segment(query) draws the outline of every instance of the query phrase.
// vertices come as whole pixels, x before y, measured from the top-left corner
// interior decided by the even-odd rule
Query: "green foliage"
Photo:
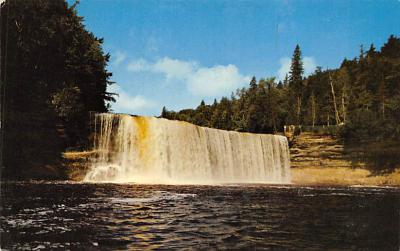
[[[63,0],[13,0],[4,2],[1,7],[1,40],[2,52],[7,52],[3,62],[6,67],[2,68],[2,78],[6,92],[4,103],[5,108],[5,153],[4,160],[6,167],[14,176],[18,176],[22,171],[18,168],[28,168],[34,165],[56,161],[61,152],[67,147],[75,147],[85,144],[88,137],[88,125],[89,111],[104,112],[108,110],[108,102],[114,101],[112,95],[106,91],[111,73],[106,71],[106,66],[110,56],[104,54],[101,47],[102,39],[97,38],[85,29],[82,18],[76,15],[75,5],[71,7]],[[29,132],[23,137],[18,134],[23,131]]]
[[[61,90],[53,95],[51,102],[54,107],[55,111],[58,115],[61,118],[65,121],[68,121],[75,117],[79,116],[79,114],[84,110],[83,103],[80,99],[81,93],[78,87],[66,87]]]
[[[292,124],[300,125],[302,118],[302,111],[301,113],[303,95],[304,89],[303,79],[302,77],[304,72],[302,60],[301,55],[301,51],[299,45],[296,45],[292,58],[290,71],[289,74],[289,97],[290,103],[294,104],[296,105],[290,106],[289,114],[289,118]]]
[[[283,130],[287,113],[284,105],[286,101],[287,91],[287,87],[277,84],[274,78],[266,80],[262,79],[257,83],[255,77],[250,81],[249,88],[238,89],[235,94],[231,98],[223,97],[218,103],[216,99],[212,105],[206,105],[203,100],[195,110],[188,109],[177,112],[169,111],[164,108],[160,117],[176,120],[184,120],[202,126],[210,127],[227,130],[232,130],[244,132],[265,133],[272,133]]]
[[[374,172],[389,172],[400,165],[400,148],[399,144],[400,138],[400,39],[392,35],[379,51],[372,44],[366,53],[361,45],[359,57],[351,60],[344,59],[339,69],[323,69],[318,66],[313,74],[303,79],[303,71],[300,47],[296,46],[293,56],[290,72],[283,82],[276,82],[274,78],[257,80],[253,77],[248,88],[239,89],[230,99],[222,98],[220,102],[215,101],[213,105],[207,105],[202,102],[195,110],[185,110],[178,112],[168,112],[169,118],[191,122],[200,125],[229,130],[258,133],[274,133],[283,130],[284,125],[296,125],[295,134],[305,131],[330,135],[343,138],[345,151],[355,147],[359,148],[357,156]]]
[[[302,76],[304,72],[303,65],[301,57],[301,51],[299,45],[296,45],[292,58],[291,66],[289,74],[289,84],[291,87],[297,93],[301,91],[303,86],[302,81]]]
[[[360,57],[352,60],[344,59],[339,69],[330,69],[324,70],[318,66],[313,74],[303,79],[303,70],[300,48],[297,44],[293,54],[290,72],[284,81],[277,83],[274,78],[257,80],[253,77],[248,88],[239,89],[230,99],[223,97],[219,103],[215,101],[213,105],[207,105],[202,102],[195,110],[175,112],[169,112],[167,117],[172,119],[185,120],[199,125],[231,130],[261,133],[282,131],[284,125],[295,124],[301,125],[305,128],[321,126],[328,129],[330,134],[344,135],[348,141],[357,141],[367,138],[381,140],[385,138],[400,139],[400,39],[392,35],[379,52],[372,44],[367,52],[361,47]],[[341,127],[331,127],[340,123]]]
[[[396,37],[393,35],[391,35],[388,40],[381,49],[381,52],[384,57],[391,58],[399,59],[400,57],[400,40]]]

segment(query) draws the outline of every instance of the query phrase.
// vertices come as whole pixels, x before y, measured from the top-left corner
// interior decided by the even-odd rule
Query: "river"
[[[102,250],[184,249],[223,250],[245,249],[260,250],[325,250],[329,249],[344,250],[399,250],[399,234],[400,190],[395,188],[361,187],[307,187],[288,185],[266,185],[180,186],[166,185],[106,184],[59,182],[14,182],[1,184],[1,250],[63,249]]]

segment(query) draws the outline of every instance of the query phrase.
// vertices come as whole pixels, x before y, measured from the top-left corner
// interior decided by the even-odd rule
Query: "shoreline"
[[[291,182],[283,184],[277,183],[239,183],[236,185],[251,185],[255,184],[277,186],[281,185],[296,186],[300,186],[322,187],[326,186],[335,187],[382,187],[393,187],[400,188],[400,168],[395,169],[393,172],[381,174],[373,174],[368,170],[364,168],[334,167],[329,167],[316,166],[312,167],[291,167]],[[39,182],[44,181],[57,181],[64,182],[81,183],[90,166],[87,163],[87,155],[94,154],[91,152],[87,152],[80,154],[71,154],[64,164],[59,167],[59,168],[63,169],[67,177],[66,178],[42,179],[20,179],[12,180],[2,179],[0,183],[4,183],[16,181],[16,182],[27,181],[25,182],[35,181]]]
[[[292,184],[301,185],[307,185],[336,186],[334,185],[343,186],[377,186],[381,187],[386,186],[391,186],[400,187],[400,169],[395,169],[392,173],[374,175],[369,170],[361,168],[335,167],[298,167],[296,168],[291,168]]]
[[[393,186],[400,187],[400,168],[394,170],[393,172],[385,174],[373,174],[368,170],[364,168],[358,167],[353,168],[349,167],[335,167],[313,166],[308,167],[291,167],[291,184],[294,185],[319,186],[378,186],[382,187],[385,186]],[[85,175],[89,167],[87,163],[90,158],[94,157],[96,153],[92,151],[87,151],[85,152],[67,152],[63,155],[68,176],[67,180],[79,182]]]
[[[400,187],[400,168],[398,168],[389,173],[375,174],[363,167],[337,167],[318,165],[311,165],[309,166],[299,166],[291,167],[291,183],[288,185],[301,186],[375,186],[382,187],[389,186]],[[56,169],[64,170],[66,177],[64,178],[59,177],[51,180],[60,180],[76,182],[81,182],[89,168],[88,162],[97,154],[93,151],[84,151],[82,152],[65,152],[63,155],[63,164],[59,167],[54,167],[42,171],[51,174]],[[38,179],[30,179],[34,181]]]

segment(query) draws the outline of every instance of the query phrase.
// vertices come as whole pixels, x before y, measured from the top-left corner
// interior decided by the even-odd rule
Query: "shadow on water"
[[[118,185],[114,184],[41,183],[2,183],[1,232],[1,247],[9,249],[60,248],[93,250],[100,249],[124,250],[196,248],[194,249],[272,249],[276,250],[299,249],[315,250],[328,249],[348,250],[357,249],[366,250],[370,249],[395,250],[399,247],[399,223],[400,197],[399,190],[392,188],[305,187],[268,185],[215,186]]]

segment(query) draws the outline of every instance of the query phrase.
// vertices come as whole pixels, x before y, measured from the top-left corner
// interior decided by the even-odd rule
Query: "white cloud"
[[[193,62],[174,59],[171,59],[167,57],[164,58],[159,60],[152,66],[152,71],[165,74],[167,79],[168,80],[173,79],[173,78],[182,80],[185,79],[192,74],[197,64]]]
[[[187,82],[189,91],[193,94],[201,96],[213,96],[233,91],[240,86],[250,81],[249,77],[241,75],[237,67],[233,65],[229,65],[225,66],[218,65],[210,68],[200,68],[189,77]]]
[[[112,62],[113,65],[118,66],[125,60],[127,55],[123,52],[119,51],[117,51],[114,53],[114,57],[115,57]]]
[[[167,57],[163,57],[165,58],[160,59],[154,63],[150,63],[146,60],[141,58],[141,59],[134,60],[130,62],[127,68],[129,71],[136,72],[145,72],[147,71],[155,73],[160,73],[165,74],[167,80],[173,79],[177,79],[182,80],[186,78],[191,74],[196,66],[196,63],[188,61],[173,59]]]
[[[278,79],[281,80],[285,79],[286,74],[288,74],[290,70],[291,63],[291,59],[289,57],[285,57],[280,59],[280,65],[281,65],[278,71]]]
[[[149,63],[145,60],[141,58],[130,62],[127,67],[127,70],[134,72],[138,72],[147,71],[151,68]]]
[[[304,72],[305,76],[307,76],[313,73],[315,70],[317,66],[315,59],[312,57],[305,57],[303,58],[303,62]]]
[[[139,59],[131,62],[128,66],[128,70],[135,72],[145,72],[145,71],[164,74],[167,82],[173,79],[183,81],[186,85],[187,89],[193,94],[199,96],[213,96],[226,94],[232,91],[236,88],[249,82],[250,78],[241,74],[236,66],[231,64],[226,66],[218,65],[211,67],[201,67],[197,62],[174,59],[166,57],[152,63],[150,63],[143,59]]]
[[[156,104],[155,102],[140,95],[132,96],[128,93],[123,90],[119,85],[115,84],[109,87],[108,91],[114,93],[118,93],[118,96],[115,97],[116,101],[116,102],[112,104],[112,109],[121,112],[133,114],[133,113],[144,110],[144,109],[153,108]]]
[[[280,67],[277,73],[277,76],[279,80],[281,80],[285,79],[286,74],[288,74],[290,70],[291,63],[291,59],[288,57],[284,57],[280,59]],[[317,66],[315,59],[312,57],[305,57],[301,60],[303,61],[304,75],[305,76],[307,76],[314,72]]]

